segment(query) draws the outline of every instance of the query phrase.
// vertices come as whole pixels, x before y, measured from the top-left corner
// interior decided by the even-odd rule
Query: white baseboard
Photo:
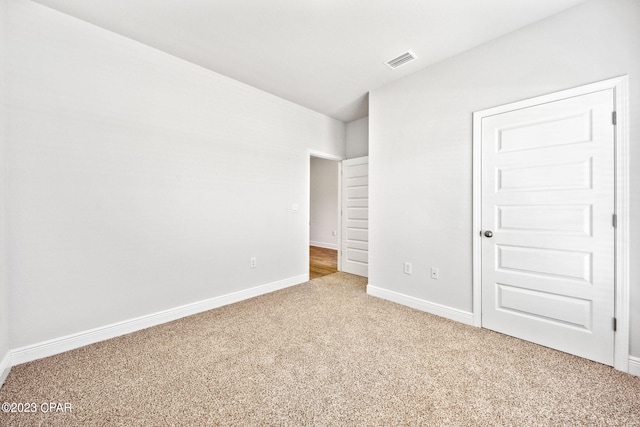
[[[628,373],[632,375],[639,376],[640,378],[640,359],[639,357],[629,356],[629,369]]]
[[[101,327],[12,350],[10,360],[12,366],[65,352],[91,344],[127,334],[202,312],[248,299],[309,281],[309,273],[294,277],[258,286],[244,290],[181,306],[155,313]]]
[[[473,325],[473,313],[434,303],[414,297],[377,287],[368,284],[367,287],[367,294],[394,302],[413,308],[443,317],[452,320],[469,325]]]
[[[11,362],[11,356],[10,352],[7,352],[4,356],[0,362],[0,389],[4,383],[4,382],[9,374],[11,367],[10,360]]]
[[[309,244],[311,246],[319,247],[329,249],[338,250],[338,246],[337,244],[322,242],[314,241],[310,241]]]

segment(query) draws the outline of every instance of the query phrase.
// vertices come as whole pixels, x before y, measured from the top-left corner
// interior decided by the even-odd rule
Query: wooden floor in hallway
[[[309,272],[310,280],[316,278],[337,272],[337,250],[330,249],[314,246],[310,246],[310,261]]]

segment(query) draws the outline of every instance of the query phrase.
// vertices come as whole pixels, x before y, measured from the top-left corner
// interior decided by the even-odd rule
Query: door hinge
[[[614,316],[613,321],[613,330],[614,332],[617,331],[617,320]]]
[[[612,123],[613,125],[617,125],[617,115],[616,111],[613,111],[612,114]]]
[[[617,228],[617,215],[614,213],[612,217],[612,224],[614,228]]]

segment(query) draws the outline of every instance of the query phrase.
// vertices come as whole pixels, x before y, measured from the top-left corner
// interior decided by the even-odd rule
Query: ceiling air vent
[[[417,58],[417,56],[410,50],[397,57],[386,62],[385,63],[386,65],[392,69],[395,69]]]

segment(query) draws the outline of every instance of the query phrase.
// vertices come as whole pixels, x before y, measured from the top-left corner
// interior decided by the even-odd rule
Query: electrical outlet
[[[337,236],[337,231],[333,230],[332,232],[332,236]]]
[[[407,274],[411,274],[412,272],[412,267],[411,263],[407,262],[405,262],[404,265],[404,273]]]
[[[256,257],[251,257],[250,260],[250,268],[256,268],[257,266],[257,261]]]
[[[439,277],[439,272],[438,268],[432,267],[431,268],[431,278],[437,280]]]

